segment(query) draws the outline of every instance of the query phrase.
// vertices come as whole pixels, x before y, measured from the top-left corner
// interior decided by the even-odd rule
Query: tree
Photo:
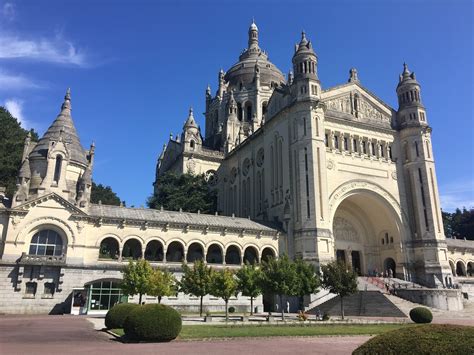
[[[357,292],[357,274],[353,271],[348,269],[344,263],[336,261],[333,261],[321,267],[322,271],[322,278],[321,283],[323,287],[331,292],[340,296],[341,304],[341,318],[344,319],[344,307],[343,298],[356,292]]]
[[[297,290],[296,292],[300,299],[300,309],[303,310],[302,303],[303,297],[310,294],[315,293],[319,286],[320,282],[318,275],[316,274],[314,266],[300,258],[298,258],[295,263],[298,282]]]
[[[121,284],[121,288],[123,292],[127,295],[133,296],[137,293],[139,296],[139,304],[143,303],[142,302],[142,298],[143,294],[147,294],[151,289],[151,282],[154,271],[149,262],[143,259],[141,259],[135,262],[130,261],[126,268],[122,271],[123,275],[123,280]]]
[[[216,297],[222,298],[225,303],[225,313],[226,321],[228,321],[228,303],[230,298],[238,293],[238,283],[234,276],[234,273],[228,269],[224,269],[213,273],[211,283],[211,294]]]
[[[10,112],[3,107],[0,106],[0,186],[6,187],[6,197],[11,199],[16,189],[16,179],[20,168],[23,152],[25,139],[30,131],[31,137],[32,142],[38,141],[38,135],[33,129],[29,131],[21,127],[20,122],[10,114]]]
[[[442,212],[445,235],[450,238],[464,239],[470,240],[474,240],[474,208],[466,209],[465,206],[462,210],[458,208],[452,213],[446,212]]]
[[[199,210],[203,213],[214,214],[217,207],[217,195],[216,191],[210,188],[205,178],[204,174],[196,175],[188,173],[179,175],[174,172],[168,172],[157,178],[157,191],[149,198],[147,203],[150,208],[158,209],[162,207],[168,210],[177,211],[181,209],[188,212],[196,212]]]
[[[97,184],[94,182],[92,182],[91,195],[91,203],[99,203],[99,201],[106,205],[113,205],[118,206],[122,203],[120,199],[110,186],[105,186],[101,184]],[[123,201],[122,204],[125,205],[125,201]]]
[[[209,267],[207,267],[203,260],[198,260],[194,261],[193,268],[190,268],[187,264],[183,263],[183,276],[179,282],[179,286],[180,290],[186,294],[190,294],[200,298],[200,316],[202,316],[203,306],[203,297],[210,293],[212,278],[213,270]]]
[[[253,315],[253,302],[254,298],[258,297],[263,292],[262,283],[263,279],[263,275],[262,271],[253,264],[247,263],[237,271],[236,276],[237,276],[238,288],[243,296],[250,297],[251,303],[251,307],[250,314]]]
[[[149,290],[147,294],[154,296],[158,298],[158,303],[162,303],[161,302],[162,297],[171,296],[176,294],[176,281],[172,273],[166,270],[155,269],[150,278],[150,285]]]
[[[279,259],[271,258],[262,264],[263,280],[263,285],[265,290],[271,293],[279,296],[281,312],[282,312],[282,321],[284,318],[283,295],[292,296],[297,294],[298,286],[298,277],[295,263],[290,260],[287,255],[283,255]]]

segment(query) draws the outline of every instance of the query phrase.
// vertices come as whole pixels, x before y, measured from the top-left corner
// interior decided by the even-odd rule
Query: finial
[[[409,74],[408,66],[404,61],[403,65],[404,69],[403,73],[405,74],[405,73]]]
[[[61,111],[63,112],[66,110],[71,110],[71,97],[70,88],[68,88],[65,95],[64,100],[64,101],[61,107]],[[69,113],[71,112],[66,112]]]
[[[189,111],[189,117],[193,116],[193,110],[192,106],[190,106]]]
[[[71,99],[70,95],[71,97],[71,92],[70,88],[67,88],[66,94],[65,97],[66,100],[70,100]]]
[[[357,82],[359,81],[358,77],[358,73],[356,68],[351,68],[350,70],[350,74],[348,82]]]

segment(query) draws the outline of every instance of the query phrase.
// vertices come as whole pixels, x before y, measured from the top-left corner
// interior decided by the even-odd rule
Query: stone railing
[[[63,254],[59,256],[43,255],[32,255],[24,253],[23,252],[17,264],[28,265],[44,265],[61,266],[66,264],[66,256]]]

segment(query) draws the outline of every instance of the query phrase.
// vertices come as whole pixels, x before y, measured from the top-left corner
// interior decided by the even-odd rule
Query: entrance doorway
[[[361,273],[361,261],[360,252],[358,251],[352,251],[351,254],[352,264],[352,268],[355,273],[357,273],[360,277]]]
[[[388,273],[388,277],[391,273],[392,276],[390,277],[396,277],[396,264],[393,258],[386,258],[384,262],[384,272]]]
[[[336,251],[336,258],[337,262],[345,264],[346,263],[345,252],[344,250],[340,250],[340,249]]]

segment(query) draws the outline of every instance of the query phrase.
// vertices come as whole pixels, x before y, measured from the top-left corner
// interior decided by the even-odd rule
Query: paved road
[[[199,341],[178,341],[162,344],[153,343],[145,344],[123,344],[115,340],[105,333],[94,330],[92,325],[86,318],[70,316],[0,316],[0,354],[85,354],[89,355],[96,354],[221,354],[229,355],[236,354],[310,354],[349,354],[358,346],[368,340],[369,336],[341,337],[251,338],[235,340]]]

